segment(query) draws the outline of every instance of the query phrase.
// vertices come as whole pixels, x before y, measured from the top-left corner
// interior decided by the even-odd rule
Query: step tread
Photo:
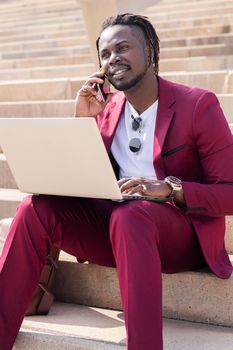
[[[87,79],[87,76],[82,76],[74,77],[70,76],[72,77],[58,77],[30,79],[10,80],[0,81],[0,86],[9,85],[31,84],[48,83],[59,83],[63,82],[65,83],[68,81],[75,82],[79,82]],[[166,77],[167,76],[176,76],[176,75],[189,77],[190,76],[206,76],[207,73],[210,76],[220,75],[225,76],[223,75],[233,74],[233,68],[231,69],[226,69],[207,71],[194,71],[190,72],[182,71],[163,72],[162,75]]]
[[[147,8],[144,12],[145,13],[149,13],[152,11],[163,10],[169,12],[169,11],[173,11],[173,9],[177,9],[177,3],[177,2],[173,0],[173,1],[169,3],[164,1],[155,5],[152,5]],[[186,1],[182,2],[182,7],[186,6],[188,8],[192,8],[192,7],[196,8],[197,4],[197,2],[196,0],[192,0],[190,1]],[[216,4],[220,4],[218,0],[207,0],[203,1],[204,0],[201,1],[202,5],[211,6]],[[220,3],[222,3],[226,4],[231,3],[231,0],[225,0]],[[179,2],[178,2],[179,5],[181,3]]]
[[[122,312],[63,303],[54,303],[48,316],[34,316],[25,318],[15,345],[15,350],[21,350],[27,348],[32,348],[35,350],[42,350],[46,349],[55,350],[59,344],[59,350],[83,349],[88,350],[116,350],[125,349],[125,330]],[[217,350],[221,349],[228,350],[232,350],[233,333],[231,328],[206,325],[182,321],[164,319],[164,350],[178,350],[183,349],[198,350],[202,349],[209,350]]]
[[[27,195],[29,194],[25,193],[24,193],[20,191],[17,189],[12,189],[0,188],[0,201],[11,201],[15,202],[15,201],[19,202],[20,201]]]
[[[94,69],[94,64],[90,62],[86,63],[70,64],[60,65],[42,66],[30,67],[16,68],[12,68],[4,69],[0,68],[0,74],[5,72],[9,73],[14,72],[21,72],[23,73],[27,71],[34,71],[49,70],[64,69],[81,68],[86,67],[90,68],[89,67]]]
[[[58,83],[64,82],[65,83],[69,81],[82,81],[87,79],[87,76],[80,76],[78,77],[63,77],[45,78],[30,79],[12,80],[4,81],[0,81],[0,85],[4,86],[5,85],[11,85],[30,84],[49,83],[59,82]],[[223,74],[226,71],[222,71]]]
[[[41,104],[47,105],[56,104],[68,104],[72,103],[72,105],[75,101],[75,99],[66,99],[64,100],[60,99],[58,100],[34,100],[26,101],[28,100],[20,101],[0,101],[0,106],[14,105],[18,106],[23,105],[31,105],[36,104],[34,105]],[[233,93],[217,93],[216,95],[219,99],[223,98],[229,100],[233,99]],[[177,74],[177,73],[178,72],[174,73]]]

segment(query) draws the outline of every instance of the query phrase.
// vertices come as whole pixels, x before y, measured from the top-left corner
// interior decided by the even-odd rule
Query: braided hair
[[[149,21],[147,17],[139,15],[135,15],[130,13],[126,13],[124,14],[119,14],[115,16],[108,17],[103,23],[101,27],[100,34],[107,28],[111,26],[117,25],[121,25],[136,26],[140,28],[150,48],[151,52],[152,62],[156,76],[158,74],[159,68],[158,66],[160,49],[159,44],[159,39],[153,26]],[[101,66],[101,62],[99,50],[99,45],[100,35],[96,41],[96,45],[98,54],[99,65]]]

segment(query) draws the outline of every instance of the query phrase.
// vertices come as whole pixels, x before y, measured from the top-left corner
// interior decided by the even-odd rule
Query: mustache
[[[130,69],[130,65],[126,64],[116,64],[107,71],[106,75],[109,77],[113,76],[117,70],[124,69]]]

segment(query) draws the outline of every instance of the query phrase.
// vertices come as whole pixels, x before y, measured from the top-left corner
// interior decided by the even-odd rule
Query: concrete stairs
[[[78,1],[74,0],[5,0],[0,3],[0,117],[53,117],[72,116],[76,92],[89,74],[93,73],[94,63],[91,57],[84,23]],[[123,315],[115,269],[106,268],[86,263],[78,264],[74,258],[62,252],[54,285],[56,301],[49,315],[44,317],[26,317],[14,347],[15,350],[30,349],[70,349],[89,350],[101,349],[112,350],[125,349],[125,335]],[[216,93],[231,127],[233,123],[233,5],[232,0],[164,0],[144,11],[154,24],[161,40],[161,56],[160,67],[161,75],[171,80],[210,89]],[[219,280],[207,271],[197,271],[171,275],[163,275],[164,297],[164,350],[178,350],[182,349],[199,350],[233,350],[233,302],[231,297],[233,290],[233,277],[226,281]],[[0,154],[0,219],[13,217],[17,206],[25,194],[20,193],[3,154]],[[229,254],[233,254],[233,219],[229,216],[226,220],[227,225],[226,244]],[[3,244],[11,219],[0,221],[0,247]]]
[[[25,320],[21,331],[16,341],[15,349],[27,349],[40,350],[46,347],[49,350],[65,349],[74,350],[121,350],[125,349],[125,332],[122,312],[116,311],[82,306],[75,304],[71,304],[55,303],[52,308],[48,316],[42,317],[29,317]],[[164,348],[168,350],[193,349],[191,350],[213,350],[218,349],[231,350],[233,337],[231,329],[224,327],[219,327],[181,321],[164,319]]]

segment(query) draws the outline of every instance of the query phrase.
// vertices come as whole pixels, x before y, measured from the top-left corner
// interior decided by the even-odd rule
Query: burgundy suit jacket
[[[159,88],[158,107],[154,139],[154,166],[158,179],[164,179],[165,176],[172,175],[182,179],[187,206],[185,213],[189,216],[200,243],[203,253],[210,268],[218,277],[227,278],[231,275],[233,269],[224,246],[225,222],[225,215],[233,215],[233,138],[216,96],[212,93],[202,89],[189,87],[171,82],[158,77]],[[121,92],[117,92],[101,114],[97,116],[97,122],[106,147],[109,154],[114,136],[125,102],[125,95]]]

